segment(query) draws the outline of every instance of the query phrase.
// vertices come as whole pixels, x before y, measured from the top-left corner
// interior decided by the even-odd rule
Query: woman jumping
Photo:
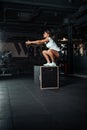
[[[56,58],[58,58],[59,60],[60,56],[60,49],[52,38],[51,32],[49,30],[45,31],[43,35],[44,39],[41,40],[29,41],[30,40],[26,41],[26,45],[33,44],[45,44],[48,49],[49,50],[43,50],[42,53],[47,62],[47,63],[43,65],[45,66],[56,66],[55,59]]]

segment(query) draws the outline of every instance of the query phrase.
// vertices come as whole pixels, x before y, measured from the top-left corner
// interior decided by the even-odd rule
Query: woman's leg
[[[49,62],[50,64],[49,53],[48,55],[48,50],[43,50],[42,53],[48,64]]]
[[[47,66],[56,66],[55,60],[55,56],[57,58],[59,58],[59,53],[57,51],[50,49],[48,50],[44,50],[42,53],[45,58],[47,62],[48,63],[43,65]],[[50,58],[51,60],[52,63],[50,63]]]
[[[49,55],[53,63],[54,61],[55,63],[55,57],[58,58],[59,58],[59,53],[57,51],[50,49],[48,51],[48,55]]]

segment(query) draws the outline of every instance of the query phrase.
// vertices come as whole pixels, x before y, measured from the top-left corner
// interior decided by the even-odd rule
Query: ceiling
[[[14,0],[16,1],[8,0],[1,0],[0,5],[0,29],[8,32],[12,32],[15,33],[20,32],[20,34],[22,33],[26,35],[29,34],[41,36],[42,31],[47,28],[51,28],[55,30],[56,30],[57,33],[61,35],[62,34],[66,32],[66,27],[64,30],[64,27],[68,24],[70,20],[73,21],[72,19],[75,14],[76,17],[76,11],[77,13],[79,9],[83,3],[81,0],[46,0],[42,1],[38,0]],[[11,33],[10,34],[11,36]]]
[[[71,6],[76,7],[82,4],[82,1],[85,2],[83,1],[87,1],[85,0],[80,1],[82,0],[50,0],[52,1],[48,0],[14,0],[16,1],[12,0],[0,0],[4,2],[9,2],[18,3],[27,4],[40,5],[44,5],[48,6],[46,5],[51,6],[64,6],[65,8],[65,5],[69,7],[71,7],[69,6],[73,7]]]

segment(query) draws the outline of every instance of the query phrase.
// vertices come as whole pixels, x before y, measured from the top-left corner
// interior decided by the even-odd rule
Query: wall
[[[83,75],[87,75],[87,56],[75,56],[74,59],[74,73]]]

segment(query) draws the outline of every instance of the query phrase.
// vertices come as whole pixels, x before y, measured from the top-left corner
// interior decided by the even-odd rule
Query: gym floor
[[[28,76],[6,77],[0,78],[0,130],[32,130],[36,129],[45,130],[51,129],[56,130],[61,130],[66,128],[71,130],[76,128],[78,129],[82,129],[82,130],[87,128],[87,79],[85,78],[76,77],[68,76],[61,76],[60,79],[60,87],[59,89],[49,90],[41,90],[39,86],[34,83],[34,79],[33,76],[27,75]]]

